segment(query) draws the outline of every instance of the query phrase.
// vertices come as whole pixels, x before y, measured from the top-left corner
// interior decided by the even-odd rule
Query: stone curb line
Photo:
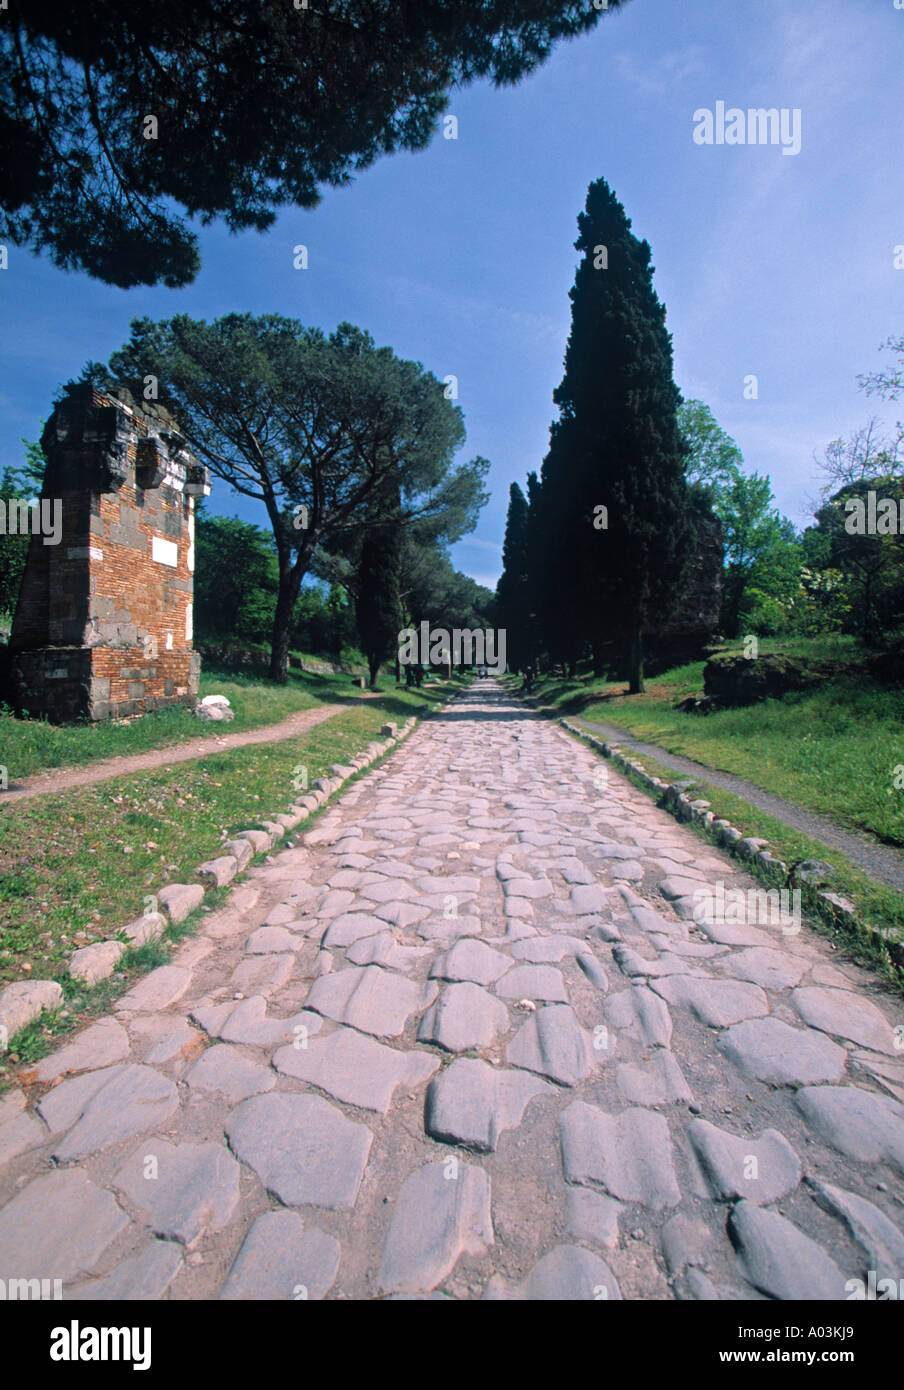
[[[758,837],[747,836],[727,819],[717,819],[709,808],[711,803],[701,799],[690,800],[679,784],[668,782],[649,773],[637,759],[625,754],[617,744],[599,739],[561,716],[558,724],[625,770],[630,770],[646,789],[659,793],[665,807],[678,819],[698,824],[719,845],[743,860],[756,863],[765,874],[780,887],[800,887],[802,881],[766,848],[768,841]],[[817,888],[815,892],[817,913],[830,924],[858,935],[879,938],[891,965],[904,970],[904,943],[893,938],[885,928],[874,926],[859,916],[853,903],[844,896]]]
[[[207,889],[225,886],[241,875],[254,856],[269,851],[274,843],[324,805],[351,778],[381,758],[411,733],[420,716],[413,715],[399,728],[395,722],[386,722],[381,729],[382,741],[373,741],[347,765],[335,764],[329,769],[333,776],[317,778],[308,793],[289,805],[289,811],[259,822],[267,829],[241,831],[223,845],[224,854],[200,865],[196,871],[201,884],[167,884],[154,895],[162,910],[147,913],[123,926],[113,938],[77,949],[68,960],[68,973],[91,987],[112,975],[125,950],[158,941],[168,925],[179,925],[202,904]],[[52,1011],[62,1006],[62,986],[55,980],[25,980],[8,985],[0,991],[0,1056],[5,1052],[15,1035],[45,1011]],[[423,713],[436,713],[435,707]]]

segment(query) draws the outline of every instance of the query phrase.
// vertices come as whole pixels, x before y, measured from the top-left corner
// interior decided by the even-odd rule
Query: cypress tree
[[[685,470],[686,447],[676,417],[681,398],[673,377],[672,342],[665,325],[665,310],[653,289],[650,245],[631,234],[631,221],[605,179],[590,185],[575,247],[582,255],[571,292],[572,320],[563,380],[553,396],[561,415],[551,430],[551,445],[543,473],[546,522],[556,533],[561,573],[548,576],[567,608],[563,626],[596,645],[605,633],[615,633],[627,649],[631,693],[643,692],[643,631],[649,620],[666,618],[674,611],[687,570],[692,533]]]
[[[506,647],[509,663],[514,670],[521,670],[529,658],[529,620],[527,578],[527,550],[528,504],[519,485],[512,482],[503,546],[503,571],[496,587],[498,626],[506,631]]]

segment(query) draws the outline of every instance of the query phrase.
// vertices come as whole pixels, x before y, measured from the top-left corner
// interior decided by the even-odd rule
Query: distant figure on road
[[[534,675],[534,669],[531,663],[524,667],[522,691],[526,693],[530,692],[533,683]]]

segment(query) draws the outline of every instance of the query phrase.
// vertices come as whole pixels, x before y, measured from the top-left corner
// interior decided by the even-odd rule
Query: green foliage
[[[311,569],[317,547],[338,549],[387,517],[377,504],[389,477],[398,479],[400,523],[433,526],[438,536],[469,525],[486,499],[483,484],[490,464],[480,457],[453,467],[453,457],[466,435],[461,410],[447,399],[442,384],[419,364],[397,358],[389,348],[377,348],[369,334],[345,322],[329,335],[279,315],[230,314],[210,324],[181,315],[156,323],[147,319],[133,320],[131,340],[110,359],[110,373],[140,399],[147,375],[158,379],[160,404],[172,413],[197,456],[237,492],[263,503],[274,537],[278,581],[271,642],[271,678],[285,682],[294,610],[304,577]]]
[[[904,620],[904,538],[898,530],[900,503],[904,496],[904,479],[892,475],[882,478],[866,478],[846,486],[829,499],[817,512],[817,527],[827,540],[829,561],[832,567],[846,575],[846,587],[849,604],[846,626],[872,645],[882,645]],[[857,526],[859,510],[868,526],[868,499],[871,492],[879,499],[891,499],[894,504],[894,529],[886,532],[877,528],[875,533],[863,532]]]
[[[498,626],[506,631],[506,647],[508,662],[513,670],[521,670],[531,658],[530,609],[528,578],[528,536],[529,510],[527,501],[518,483],[512,483],[503,546],[503,570],[497,585],[496,596]]]
[[[75,7],[17,0],[0,25],[0,171],[0,239],[46,249],[57,266],[80,270],[119,287],[160,283],[176,288],[193,281],[200,267],[197,239],[177,210],[206,223],[221,217],[231,231],[270,228],[280,206],[315,207],[321,185],[340,186],[384,153],[427,146],[453,89],[488,76],[498,85],[514,83],[545,60],[558,40],[592,29],[605,9],[619,9],[624,0],[599,7],[577,0],[535,0],[519,8],[504,0],[480,0],[465,7],[432,0],[405,7],[347,0],[342,5],[236,4],[231,0],[207,0],[202,6],[163,0],[141,9],[112,0],[83,0]]]
[[[593,643],[616,630],[631,649],[632,688],[642,689],[642,632],[649,620],[667,618],[675,607],[688,566],[691,531],[688,490],[684,476],[686,446],[676,420],[680,396],[673,379],[671,338],[665,327],[665,311],[653,289],[650,244],[635,237],[623,207],[604,179],[590,185],[576,243],[581,259],[571,293],[572,319],[563,379],[553,396],[561,415],[552,428],[550,446],[541,474],[542,510],[546,536],[544,630],[548,646],[573,664],[584,641]],[[599,505],[608,509],[606,529],[595,525]],[[599,264],[600,247],[607,251],[607,265]]]

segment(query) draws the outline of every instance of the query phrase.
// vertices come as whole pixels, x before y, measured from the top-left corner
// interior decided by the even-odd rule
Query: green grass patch
[[[904,846],[904,791],[895,786],[895,767],[904,764],[904,691],[878,686],[863,674],[848,674],[810,693],[793,693],[778,699],[701,716],[677,711],[674,704],[703,690],[703,662],[698,662],[672,669],[648,681],[645,695],[627,695],[625,682],[604,682],[586,675],[571,681],[548,675],[534,684],[533,701],[553,712],[616,725],[666,750],[744,778],[758,787],[828,817],[840,825],[863,831],[890,845]],[[805,654],[839,654],[833,643],[810,644]],[[791,651],[791,644],[763,643],[760,649]]]
[[[58,794],[50,794],[7,808],[0,820],[0,985],[25,978],[54,978],[74,948],[111,937],[146,908],[146,902],[167,882],[193,882],[198,864],[217,855],[225,839],[283,810],[300,795],[300,769],[305,767],[309,784],[336,763],[346,763],[377,735],[386,719],[402,720],[448,697],[463,682],[458,678],[410,692],[401,687],[358,703],[296,738],[231,750],[168,768],[164,767]]]

